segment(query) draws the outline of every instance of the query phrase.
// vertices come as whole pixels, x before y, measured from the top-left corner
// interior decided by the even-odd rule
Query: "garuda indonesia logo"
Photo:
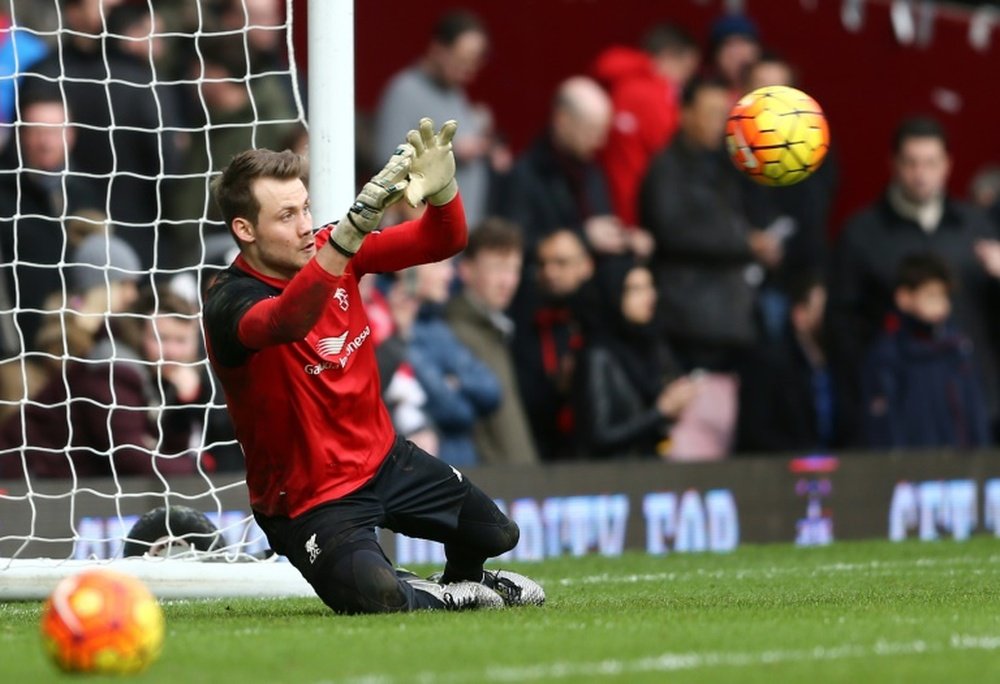
[[[347,330],[340,335],[333,337],[328,337],[320,338],[316,344],[316,349],[319,354],[324,357],[329,358],[336,356],[343,350],[348,333]]]

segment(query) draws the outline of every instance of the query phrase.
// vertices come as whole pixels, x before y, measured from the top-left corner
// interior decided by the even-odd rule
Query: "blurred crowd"
[[[473,13],[456,9],[438,19],[423,51],[386,82],[375,112],[358,112],[361,169],[377,169],[422,115],[461,123],[454,142],[459,183],[472,232],[460,258],[362,280],[387,407],[399,432],[454,466],[630,457],[715,461],[736,454],[987,447],[1000,435],[1000,166],[977,173],[966,201],[947,195],[951,161],[947,133],[933,117],[908,117],[876,157],[891,156],[893,180],[841,227],[829,223],[838,177],[837,150],[805,181],[783,189],[755,185],[729,162],[724,143],[725,120],[736,99],[759,86],[800,84],[795,66],[763,44],[750,17],[724,14],[700,37],[670,23],[649,28],[639,45],[611,45],[558,84],[534,142],[515,156],[488,107],[466,95],[490,48],[489,28]],[[0,344],[0,478],[29,470],[43,476],[239,470],[242,460],[204,356],[199,324],[200,294],[236,249],[207,193],[208,181],[238,151],[253,146],[309,152],[286,55],[282,0],[217,0],[192,17],[183,2],[131,3],[120,0],[62,0],[60,45],[16,29],[17,45],[0,52],[19,98],[3,96],[0,171]],[[420,215],[401,202],[386,214],[384,229]],[[102,5],[111,36],[103,37]]]

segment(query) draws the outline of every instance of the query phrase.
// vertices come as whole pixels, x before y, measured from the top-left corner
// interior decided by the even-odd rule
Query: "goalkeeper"
[[[485,494],[459,472],[394,433],[381,397],[370,327],[357,286],[365,273],[389,272],[450,257],[464,248],[468,232],[456,181],[451,142],[457,124],[447,121],[437,133],[429,119],[423,119],[382,170],[364,187],[342,221],[313,233],[302,160],[290,151],[249,150],[236,156],[213,185],[213,194],[241,252],[206,293],[204,316],[209,358],[225,389],[228,408],[245,455],[250,504],[273,549],[290,560],[329,607],[338,612],[365,613],[420,609],[492,607],[544,601],[542,589],[528,578],[508,571],[484,571],[485,560],[514,548],[520,531]],[[376,540],[376,526],[444,543],[447,562],[441,579],[431,582],[394,569]],[[422,218],[377,232],[383,210],[404,196],[410,204],[428,203]]]

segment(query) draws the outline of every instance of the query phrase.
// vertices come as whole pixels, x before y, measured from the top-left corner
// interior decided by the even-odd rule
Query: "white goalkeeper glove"
[[[407,144],[402,144],[396,150],[384,168],[364,185],[347,214],[336,226],[331,235],[332,244],[346,256],[353,256],[358,250],[367,234],[376,229],[386,208],[402,198],[408,183],[407,176],[410,172],[414,151],[413,147]]]
[[[452,141],[458,125],[453,119],[444,123],[439,132],[435,135],[433,121],[426,117],[421,119],[417,130],[410,130],[407,135],[407,142],[413,147],[414,153],[410,168],[409,181],[405,194],[409,205],[416,207],[424,200],[433,205],[440,206],[452,200],[458,192],[457,184],[455,180],[456,164],[452,148]]]

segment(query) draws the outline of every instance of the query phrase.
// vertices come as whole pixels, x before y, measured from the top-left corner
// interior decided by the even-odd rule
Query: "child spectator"
[[[923,253],[907,256],[899,267],[894,294],[896,311],[888,317],[883,332],[868,352],[862,376],[865,438],[868,446],[883,448],[981,447],[988,444],[988,422],[986,408],[974,363],[972,342],[951,322],[953,277],[945,262],[933,254]]]

